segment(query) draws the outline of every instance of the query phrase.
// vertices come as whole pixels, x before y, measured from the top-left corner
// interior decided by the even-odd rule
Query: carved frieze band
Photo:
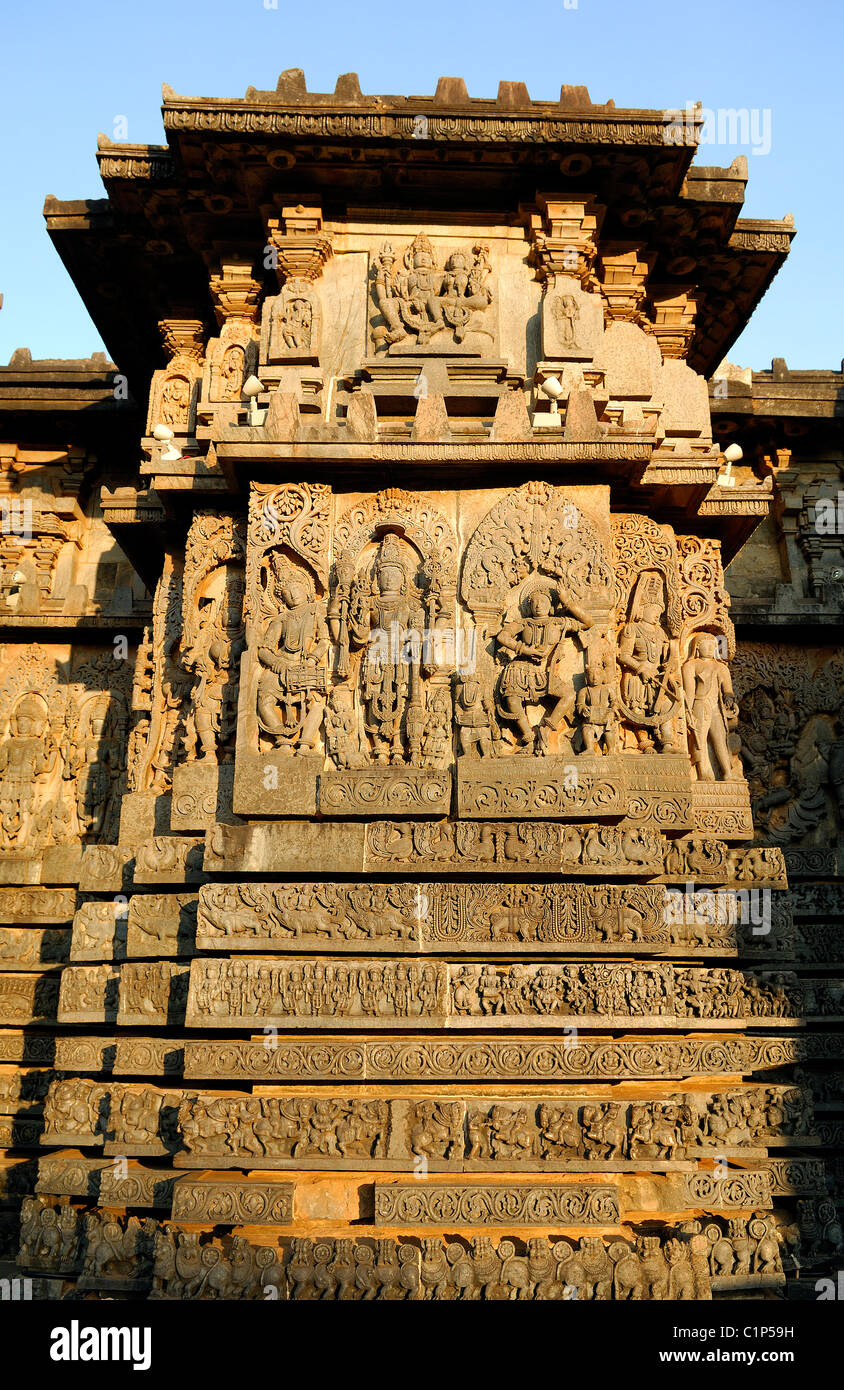
[[[801,1145],[813,1143],[813,1114],[800,1087],[759,1085],[731,1091],[681,1092],[658,1099],[619,1100],[579,1095],[456,1098],[450,1093],[436,1097],[278,1094],[253,1096],[217,1094],[64,1078],[51,1084],[45,1108],[43,1143],[53,1147],[106,1145],[106,1152],[135,1155],[172,1153],[178,1166],[336,1167],[373,1162],[407,1169],[420,1157],[437,1167],[479,1169],[510,1163],[557,1167],[649,1161],[651,1166],[688,1158],[707,1150],[722,1154],[785,1145],[799,1137]]]
[[[78,1276],[78,1289],[144,1293],[160,1299],[261,1299],[302,1300],[324,1299],[507,1300],[515,1297],[548,1300],[708,1300],[714,1291],[774,1288],[785,1283],[777,1226],[773,1217],[760,1212],[730,1221],[688,1222],[681,1227],[665,1225],[628,1239],[595,1235],[569,1239],[478,1235],[467,1240],[356,1237],[280,1237],[260,1246],[238,1235],[227,1241],[169,1224],[95,1211],[79,1213],[69,1203],[38,1196],[26,1199],[22,1210],[19,1264],[28,1273]]]
[[[304,1039],[267,1036],[257,1041],[186,1041],[184,1045],[184,1073],[187,1080],[253,1081],[388,1080],[466,1081],[515,1080],[557,1081],[668,1078],[764,1071],[816,1059],[844,1058],[844,1033],[764,1038],[735,1036],[709,1039],[661,1038],[613,1039],[571,1035],[561,1040],[550,1037],[536,1040],[513,1035],[505,1039],[475,1038],[381,1038],[373,1040],[332,1036]]]
[[[291,883],[207,884],[200,889],[196,921],[196,948],[203,951],[326,950],[342,953],[360,950],[431,952],[496,949],[504,945],[512,952],[573,949],[607,953],[622,951],[731,954],[785,951],[793,947],[793,926],[786,892],[771,894],[765,903],[766,917],[747,891],[699,889],[686,896],[657,885],[630,886],[551,883],[516,884],[482,883]]]
[[[204,864],[207,873],[260,873],[269,862],[278,874],[298,873],[306,863],[311,873],[373,874],[394,873],[511,875],[515,872],[567,875],[573,878],[598,877],[652,878],[679,886],[689,881],[734,887],[787,888],[783,851],[775,847],[733,849],[720,840],[690,836],[672,840],[653,830],[597,824],[578,826],[558,822],[434,821],[378,821],[366,823],[294,822],[239,826],[216,825],[207,835]]]
[[[343,1024],[368,1030],[392,1028],[405,1019],[416,1029],[443,1028],[482,1030],[548,1026],[563,1019],[578,1020],[583,1027],[629,1026],[681,1028],[693,1021],[702,1028],[770,1021],[799,1023],[811,1016],[834,1017],[842,1010],[842,987],[827,979],[807,980],[785,971],[748,973],[725,967],[708,969],[661,963],[514,964],[509,966],[425,961],[293,958],[284,960],[238,957],[222,960],[196,959],[192,962],[185,1023],[192,1028],[219,1026],[249,1028],[266,1021],[289,1030]]]
[[[376,1183],[374,1190],[374,1215],[376,1224],[417,1226],[422,1225],[611,1225],[619,1222],[618,1191],[612,1186],[537,1186],[492,1184],[482,1185],[424,1185],[417,1182],[413,1185]]]

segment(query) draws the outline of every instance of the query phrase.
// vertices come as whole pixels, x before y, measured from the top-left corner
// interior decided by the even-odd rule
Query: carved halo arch
[[[611,564],[594,525],[562,490],[547,482],[535,481],[523,484],[492,507],[476,529],[467,547],[461,575],[461,598],[479,625],[488,627],[512,607],[514,591],[519,590],[519,600],[529,588],[544,587],[557,593],[560,602],[574,611],[588,608],[601,618],[608,616],[614,601]]]
[[[355,570],[366,545],[381,542],[390,532],[412,547],[420,555],[423,571],[430,587],[437,590],[439,601],[438,622],[453,620],[456,579],[457,542],[452,525],[430,500],[416,493],[398,489],[388,489],[349,508],[339,519],[335,528],[335,564],[344,563]]]
[[[616,607],[622,622],[628,619],[640,577],[647,571],[659,573],[662,578],[665,600],[665,621],[669,636],[679,638],[683,624],[682,595],[682,581],[676,539],[672,529],[640,514],[621,514],[612,517]]]

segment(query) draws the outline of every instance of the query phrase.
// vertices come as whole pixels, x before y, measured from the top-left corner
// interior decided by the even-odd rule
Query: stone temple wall
[[[790,224],[735,221],[740,169],[694,171],[691,148],[665,140],[665,112],[617,113],[565,88],[558,108],[505,83],[496,102],[469,103],[457,79],[443,79],[433,99],[365,98],[349,77],[327,98],[288,72],[274,94],[249,91],[239,105],[165,96],[166,147],[100,147],[109,216],[47,200],[48,225],[117,362],[33,362],[21,351],[0,372],[0,559],[0,1250],[42,1297],[206,1299],[799,1299],[840,1259],[843,1002],[839,834],[842,784],[841,531],[823,529],[840,480],[840,373],[746,373],[721,360],[789,248]],[[128,290],[122,310],[104,290],[100,266],[113,238]]]

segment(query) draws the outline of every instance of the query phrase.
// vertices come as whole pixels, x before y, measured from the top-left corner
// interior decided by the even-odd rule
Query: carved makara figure
[[[734,744],[734,736],[738,723],[738,704],[734,696],[728,665],[718,656],[718,638],[708,633],[698,633],[693,637],[689,655],[683,665],[683,686],[693,762],[700,780],[726,780],[740,775]],[[713,773],[712,761],[718,773]]]
[[[576,698],[573,685],[560,677],[556,668],[565,643],[591,624],[582,608],[571,618],[555,612],[554,598],[548,588],[533,588],[526,600],[527,614],[504,624],[495,638],[501,651],[511,656],[499,679],[497,694],[498,711],[502,718],[516,724],[522,746],[541,754],[547,751],[549,731],[556,731],[565,725],[567,737],[571,738],[571,719],[575,709]],[[542,717],[535,729],[531,724],[527,710],[532,706],[543,707]]]
[[[293,572],[282,553],[276,552],[271,559],[271,572],[281,606],[278,616],[269,622],[259,641],[257,655],[261,669],[258,677],[257,708],[259,728],[280,752],[303,754],[316,751],[324,710],[327,685],[324,657],[329,649],[323,602],[310,597],[307,583]]]
[[[395,535],[389,532],[382,540],[375,559],[372,580],[367,570],[356,575],[342,561],[338,563],[337,583],[328,611],[330,635],[340,646],[338,670],[345,675],[350,648],[364,649],[360,665],[360,684],[364,730],[371,738],[375,763],[404,763],[421,736],[424,704],[421,686],[422,644],[426,618],[405,550]]]
[[[493,333],[483,317],[494,296],[488,282],[491,274],[488,246],[477,242],[470,251],[458,248],[450,254],[443,269],[436,268],[433,248],[426,234],[420,232],[404,253],[401,268],[396,264],[396,254],[388,242],[382,246],[373,270],[373,298],[384,322],[373,329],[373,340],[377,348],[399,344],[426,348],[437,333],[449,334],[452,342],[461,344],[468,332],[480,332],[492,337]]]
[[[678,751],[677,718],[681,695],[675,645],[666,633],[662,624],[663,607],[661,593],[663,580],[658,574],[645,572],[636,586],[629,620],[622,629],[618,643],[618,661],[622,668],[620,687],[622,712],[632,725],[638,746],[643,750]]]

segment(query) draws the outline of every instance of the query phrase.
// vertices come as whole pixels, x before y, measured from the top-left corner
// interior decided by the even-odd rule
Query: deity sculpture
[[[554,601],[548,589],[533,589],[527,600],[528,616],[514,619],[503,626],[496,637],[499,648],[512,655],[499,680],[497,696],[498,711],[502,718],[516,724],[522,746],[532,748],[538,755],[547,752],[549,732],[565,727],[570,735],[575,703],[574,687],[561,679],[556,668],[565,643],[574,635],[589,626],[589,619],[581,609],[573,619],[554,612]],[[528,706],[544,705],[546,700],[553,700],[553,706],[544,713],[535,730],[528,717]]]
[[[622,712],[633,726],[637,745],[644,751],[652,750],[656,744],[660,751],[678,751],[676,721],[680,700],[679,679],[674,663],[674,645],[662,626],[663,606],[659,596],[661,581],[659,575],[646,573],[641,578],[635,592],[630,619],[621,630],[618,643],[618,660],[622,668],[620,688]]]
[[[220,369],[221,393],[224,400],[236,400],[240,399],[245,367],[245,355],[243,347],[237,343],[228,347],[224,353]]]
[[[581,728],[585,751],[591,753],[604,751],[609,754],[618,753],[620,749],[617,719],[618,705],[618,692],[614,652],[605,633],[594,630],[582,638],[586,648],[585,683],[578,693],[576,701],[576,710],[582,721]]]
[[[492,334],[482,317],[492,300],[492,292],[487,283],[491,270],[488,258],[488,247],[479,243],[473,246],[471,254],[462,248],[452,252],[442,270],[436,267],[433,247],[425,234],[420,232],[404,254],[401,271],[396,265],[396,254],[388,242],[382,247],[374,268],[373,297],[384,323],[373,331],[376,346],[399,343],[426,347],[436,333],[450,333],[454,342],[461,344],[469,331]]]
[[[6,846],[22,846],[30,841],[41,811],[40,795],[56,765],[58,753],[50,728],[48,712],[42,698],[30,691],[20,699],[10,715],[9,734],[0,747],[0,826]]]
[[[199,760],[208,759],[213,762],[231,760],[237,717],[237,675],[240,656],[245,646],[242,610],[243,596],[243,573],[237,566],[222,566],[216,572],[217,584],[212,583],[199,603],[198,623],[191,645],[183,654],[184,665],[195,672],[197,679],[191,697],[195,733],[200,745]]]
[[[305,298],[299,297],[288,300],[280,317],[280,329],[282,338],[286,347],[292,349],[304,349],[310,346],[312,312],[310,302]]]
[[[492,756],[497,753],[501,742],[501,733],[497,722],[493,701],[486,692],[480,679],[475,676],[465,676],[458,683],[455,707],[455,720],[459,733],[459,747],[462,755]]]
[[[191,386],[186,377],[176,375],[166,378],[161,393],[160,423],[178,428],[185,428],[188,424],[191,396]]]
[[[360,768],[365,766],[366,758],[359,746],[358,720],[354,705],[354,691],[350,685],[337,685],[331,692],[325,713],[325,732],[327,751],[338,768]]]
[[[86,718],[74,727],[76,710],[70,702],[66,717],[67,736],[63,743],[62,752],[66,778],[76,777],[76,807],[80,830],[85,838],[106,840],[116,833],[119,816],[116,802],[123,765],[123,743],[127,719],[124,713],[111,711],[109,697],[94,703]]]
[[[576,323],[580,313],[575,296],[568,294],[556,295],[552,303],[552,311],[557,324],[561,343],[566,348],[576,349]]]
[[[368,575],[355,575],[342,562],[338,564],[337,585],[328,610],[329,631],[340,647],[340,672],[347,662],[349,647],[364,649],[359,672],[364,728],[371,738],[375,762],[380,764],[405,762],[419,736],[415,734],[423,706],[421,687],[421,647],[425,624],[424,610],[398,538],[390,533],[381,541],[374,565],[374,578],[370,583]]]
[[[718,657],[718,639],[709,633],[699,633],[693,638],[689,656],[683,666],[683,685],[693,762],[700,780],[715,780],[710,758],[710,748],[717,768],[719,781],[737,776],[735,752],[731,747],[731,737],[738,725],[738,704],[733,693],[728,665]]]
[[[284,559],[277,552],[272,561],[272,571],[283,609],[267,626],[256,652],[261,669],[258,679],[257,707],[259,728],[280,752],[301,754],[317,751],[319,731],[325,706],[326,680],[323,659],[328,649],[328,638],[322,601],[310,599],[306,583],[290,574]]]

